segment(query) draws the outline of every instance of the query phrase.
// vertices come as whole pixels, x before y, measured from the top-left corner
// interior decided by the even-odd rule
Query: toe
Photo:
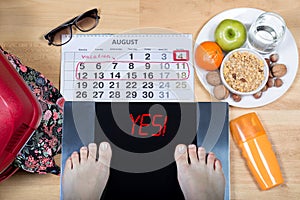
[[[80,161],[81,163],[85,163],[87,161],[88,151],[87,147],[84,146],[80,148]]]
[[[214,169],[215,157],[214,153],[210,152],[208,155],[207,160],[207,167],[212,170]]]
[[[174,155],[177,167],[178,170],[183,167],[187,167],[189,165],[188,162],[188,154],[186,145],[180,144],[176,147]]]
[[[222,172],[222,165],[220,161],[221,160],[216,159],[215,164],[215,171],[220,172]]]
[[[201,147],[199,147],[198,150],[198,155],[199,161],[201,164],[205,164],[206,162],[205,163],[206,157],[206,153],[205,148]]]
[[[96,161],[97,155],[97,144],[93,143],[90,143],[88,146],[89,151],[88,160],[95,161]]]
[[[193,163],[197,163],[198,162],[197,149],[196,145],[192,144],[188,146],[188,152],[191,164]]]
[[[67,171],[72,169],[72,162],[71,157],[70,157],[66,160],[65,165],[64,171]]]
[[[99,148],[99,157],[98,162],[99,162],[104,165],[108,167],[110,167],[110,163],[112,155],[112,151],[110,146],[109,143],[105,142],[101,142],[103,143],[100,143]]]
[[[71,168],[76,169],[79,165],[79,156],[78,152],[73,152],[71,156],[72,164],[73,167]]]

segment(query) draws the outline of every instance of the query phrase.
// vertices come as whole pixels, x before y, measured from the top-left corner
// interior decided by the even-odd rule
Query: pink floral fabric
[[[47,173],[60,174],[60,168],[55,164],[54,157],[56,154],[61,153],[61,146],[63,115],[63,109],[64,99],[57,88],[55,88],[51,82],[39,72],[22,64],[17,57],[5,51],[0,46],[0,51],[4,54],[20,75],[25,81],[37,98],[41,106],[43,112],[43,116],[40,125],[26,144],[17,156],[14,162],[15,166],[29,172],[42,174]]]

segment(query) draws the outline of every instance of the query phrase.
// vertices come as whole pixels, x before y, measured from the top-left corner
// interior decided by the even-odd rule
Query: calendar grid
[[[83,37],[80,35],[74,35],[73,39],[66,45],[62,47],[62,67],[61,76],[62,92],[66,100],[73,101],[147,101],[165,101],[169,102],[188,101],[194,101],[194,72],[192,60],[192,36],[189,34],[132,34],[128,35],[91,35]],[[120,44],[113,46],[117,42],[127,41],[128,44]]]

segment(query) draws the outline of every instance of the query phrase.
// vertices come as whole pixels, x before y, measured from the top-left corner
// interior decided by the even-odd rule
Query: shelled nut
[[[261,98],[262,94],[262,92],[260,91],[254,94],[253,95],[254,98],[257,99]]]
[[[279,60],[279,56],[276,52],[275,54],[271,54],[270,57],[270,61],[274,63],[278,61]]]
[[[275,87],[281,87],[283,85],[283,81],[279,78],[278,78],[277,79],[276,78],[274,83]]]
[[[267,86],[270,88],[274,86],[274,82],[273,78],[269,78],[267,82]]]
[[[236,94],[232,94],[231,96],[234,101],[236,102],[240,102],[242,98],[241,96]]]

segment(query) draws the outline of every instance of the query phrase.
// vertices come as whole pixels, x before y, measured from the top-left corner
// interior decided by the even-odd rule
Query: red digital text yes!
[[[151,116],[152,115],[148,113],[144,113],[144,114],[137,115],[135,119],[131,113],[130,116],[132,123],[131,133],[132,135],[137,134],[141,136],[149,136],[149,135],[157,137],[158,136],[164,136],[166,129],[168,117],[160,114],[155,114]],[[147,132],[146,127],[150,128],[148,127],[152,126],[154,128],[158,129],[158,132],[154,133],[151,133]],[[150,117],[151,120],[150,123],[147,123]],[[135,125],[139,125],[137,129]]]

